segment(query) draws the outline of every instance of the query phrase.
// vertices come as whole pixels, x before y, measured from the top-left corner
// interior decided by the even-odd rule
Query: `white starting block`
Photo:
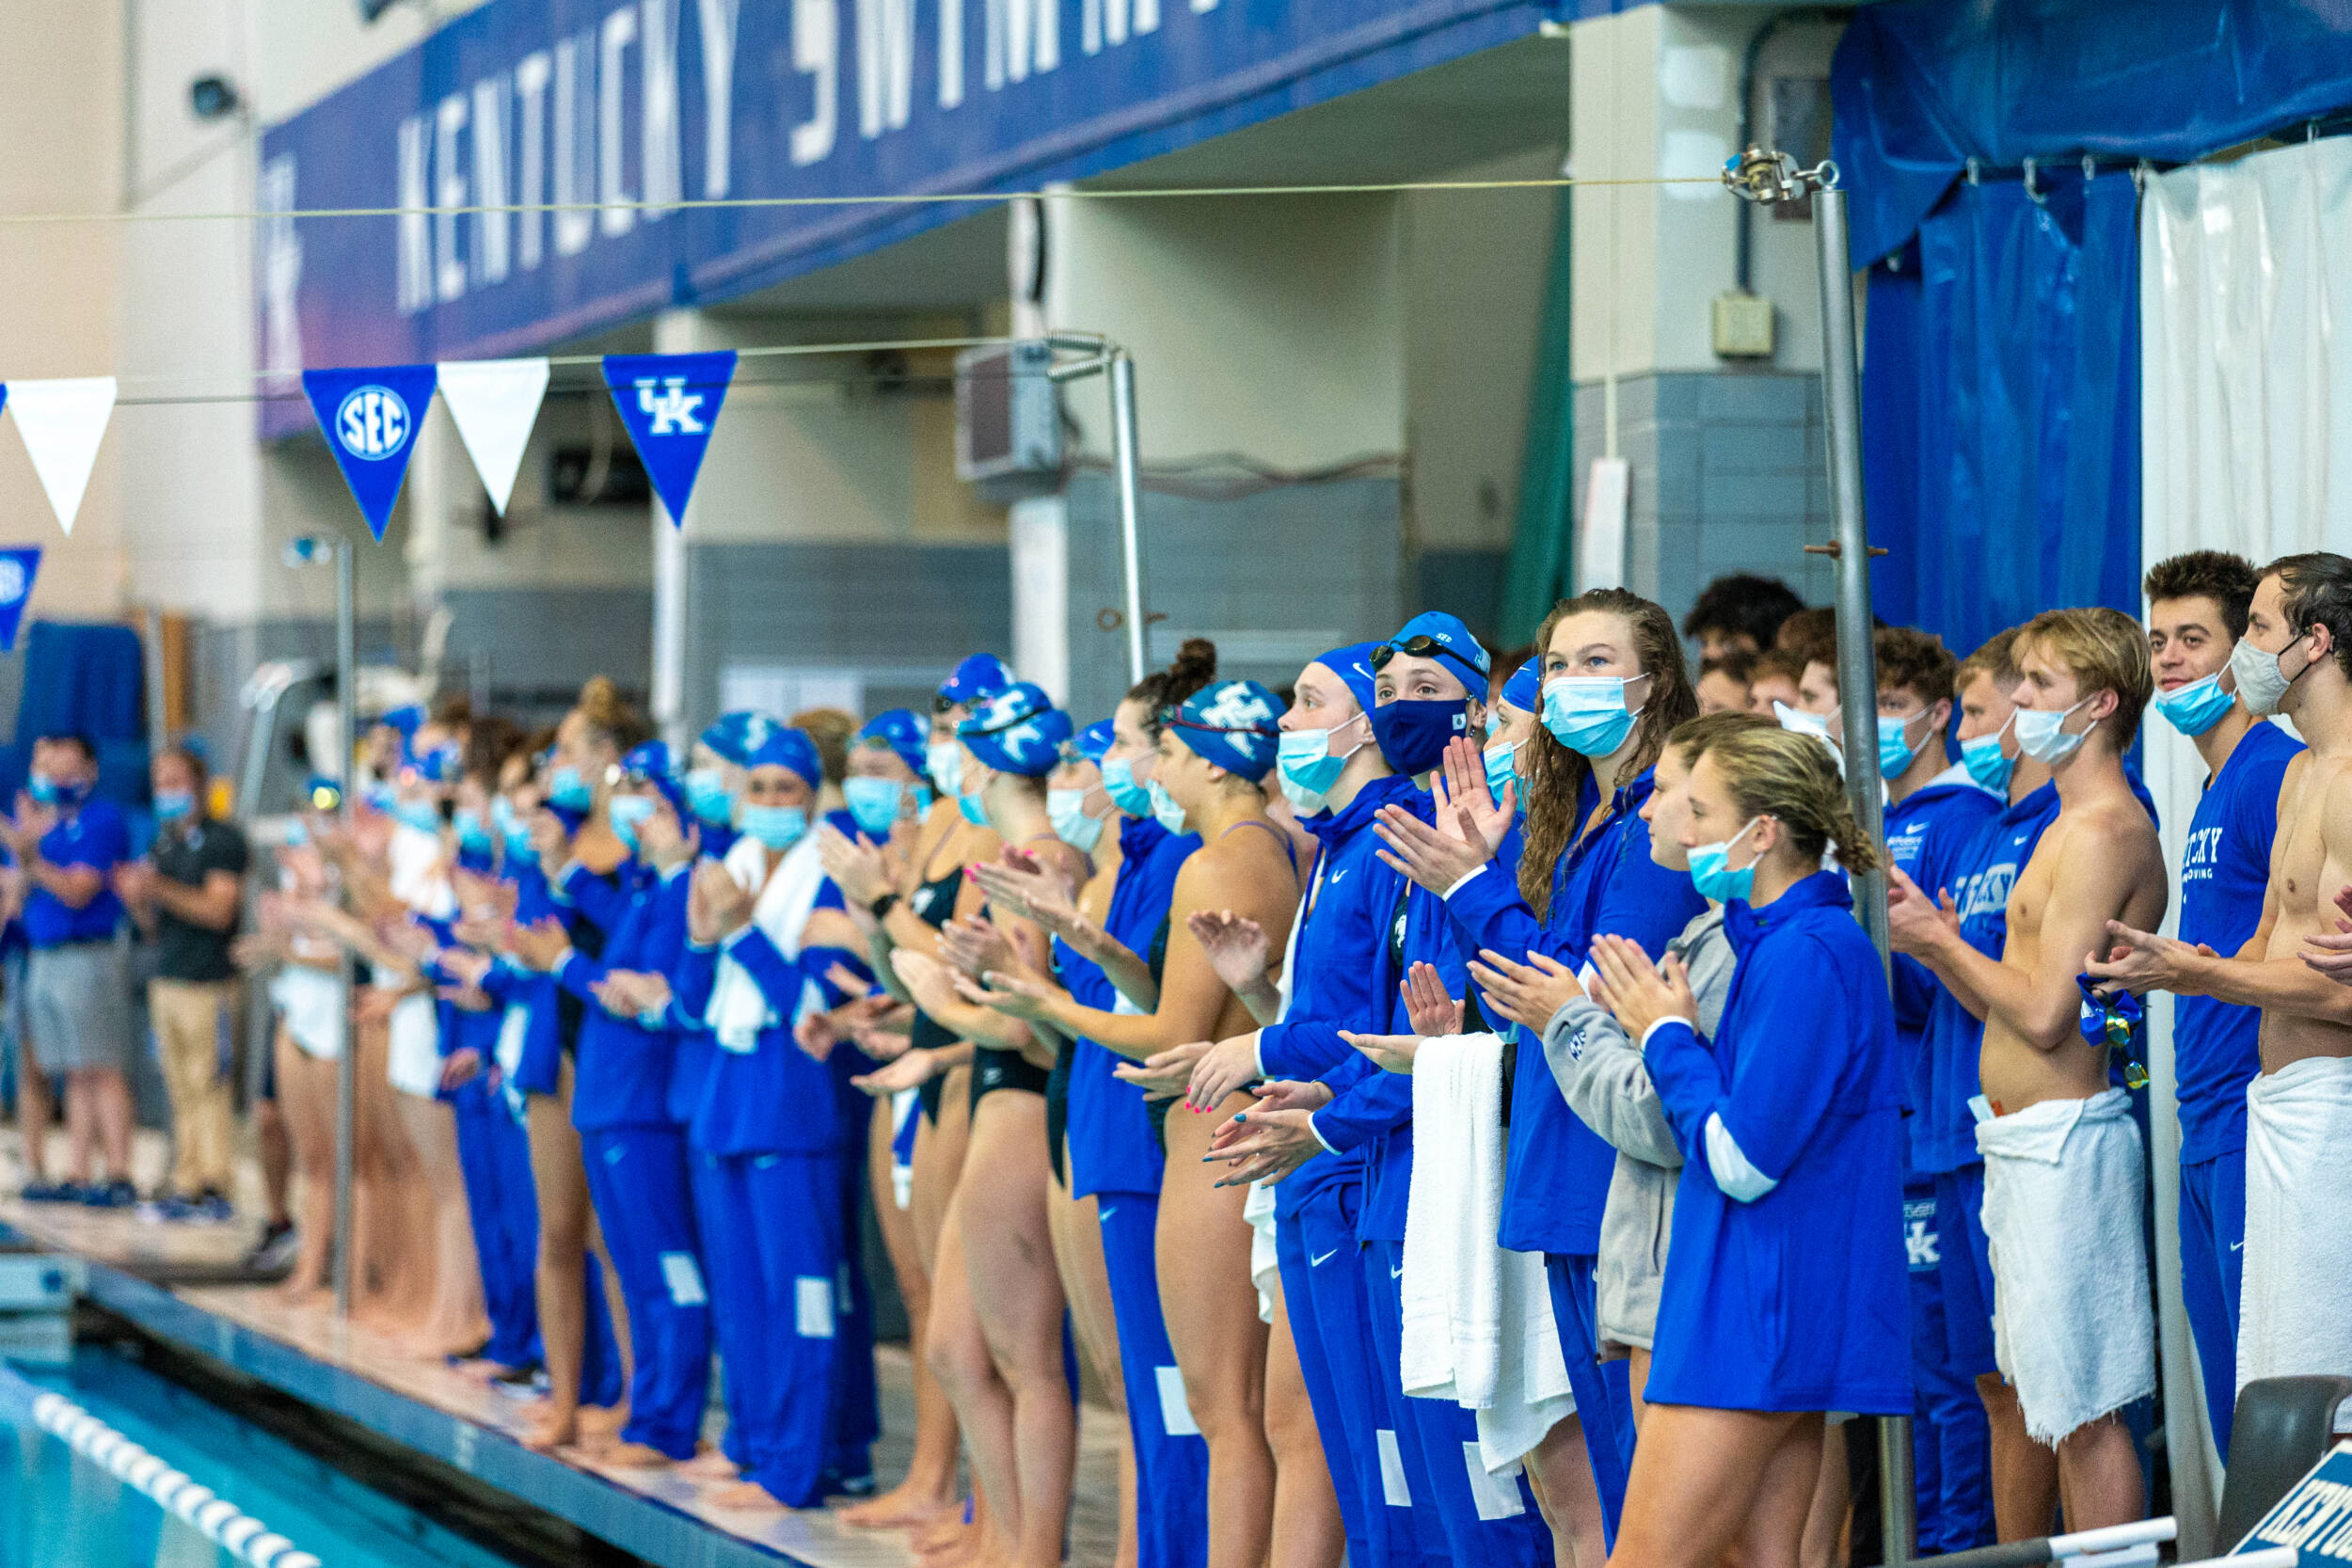
[[[72,1341],[71,1315],[74,1300],[86,1288],[87,1273],[81,1259],[36,1254],[0,1253],[0,1361],[13,1360],[32,1365],[62,1365],[71,1358]]]
[[[2258,1559],[2275,1558],[2280,1568],[2342,1568],[2352,1563],[2352,1443],[2338,1443],[2262,1519],[2232,1553],[2228,1560],[2235,1568],[2252,1568]]]

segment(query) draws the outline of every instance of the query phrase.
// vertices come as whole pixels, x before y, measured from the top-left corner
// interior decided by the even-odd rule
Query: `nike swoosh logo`
[[[1118,1212],[1117,1208],[1113,1206],[1100,1210],[1098,1217],[1098,1223],[1106,1223]]]
[[[2243,1251],[2245,1244],[2243,1240],[2231,1244],[2229,1250],[2234,1252]]]
[[[1401,1263],[1398,1267],[1392,1268],[1390,1272],[1391,1278],[1401,1278],[1403,1271]]]
[[[1319,1267],[1332,1257],[1336,1256],[1339,1249],[1335,1248],[1322,1255],[1311,1258],[1311,1267]]]

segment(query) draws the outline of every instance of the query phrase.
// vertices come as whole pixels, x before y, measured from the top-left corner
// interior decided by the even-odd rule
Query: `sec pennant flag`
[[[734,351],[677,355],[606,356],[602,370],[615,404],[652,483],[675,526],[682,527],[686,509],[737,361]]]
[[[38,546],[0,549],[0,652],[11,651],[40,561],[41,551]]]
[[[376,540],[381,541],[436,386],[436,367],[426,364],[304,371],[304,388],[330,449]]]

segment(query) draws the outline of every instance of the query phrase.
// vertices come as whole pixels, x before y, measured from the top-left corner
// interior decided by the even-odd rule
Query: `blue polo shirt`
[[[120,808],[108,800],[93,798],[64,816],[40,840],[40,857],[55,867],[86,866],[109,875],[115,866],[131,858],[128,822]],[[23,920],[26,939],[34,949],[111,939],[120,925],[125,911],[109,883],[87,906],[71,909],[44,887],[32,886],[25,900]]]
[[[2184,860],[2178,935],[2183,942],[2206,944],[2225,957],[2233,955],[2257,928],[2265,903],[2282,775],[2303,744],[2276,723],[2262,721],[2249,730],[2208,783],[2193,818]],[[2245,1147],[2246,1090],[2259,1069],[2260,1009],[2200,996],[2179,996],[2174,1010],[2175,1073],[2184,1164],[2193,1164],[2240,1150]]]

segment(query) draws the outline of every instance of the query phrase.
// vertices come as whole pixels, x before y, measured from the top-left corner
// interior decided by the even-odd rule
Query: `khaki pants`
[[[233,1098],[230,1073],[241,989],[237,981],[192,982],[155,978],[148,985],[151,1015],[162,1072],[171,1103],[175,1153],[169,1187],[190,1197],[209,1189],[227,1197],[232,1190],[234,1149]]]

